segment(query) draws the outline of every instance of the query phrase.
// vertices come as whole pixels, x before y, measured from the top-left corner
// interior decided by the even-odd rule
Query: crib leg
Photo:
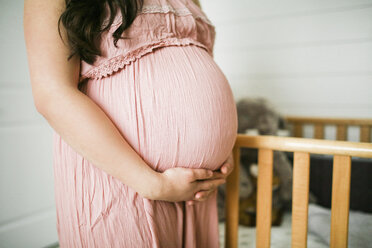
[[[334,155],[333,168],[332,198],[331,217],[330,248],[348,248],[348,233],[349,207],[350,189],[351,167],[351,157],[342,155]]]
[[[258,155],[258,167],[257,196],[257,208],[256,243],[256,248],[270,248],[270,241],[272,217],[271,218],[272,210],[272,191],[273,169],[273,150],[260,148]]]

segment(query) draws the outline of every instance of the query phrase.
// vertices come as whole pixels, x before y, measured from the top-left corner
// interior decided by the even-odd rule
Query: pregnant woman
[[[237,112],[231,89],[225,75],[213,60],[213,48],[215,37],[215,28],[200,7],[199,3],[192,0],[77,0],[32,0],[26,0],[24,11],[25,38],[35,106],[53,128],[55,196],[58,232],[60,247],[149,247],[175,248],[190,247],[219,247],[217,208],[217,187],[223,183],[233,168],[232,151],[237,134]]]

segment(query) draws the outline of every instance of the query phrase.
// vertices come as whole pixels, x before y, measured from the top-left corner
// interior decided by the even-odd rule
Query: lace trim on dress
[[[125,65],[129,64],[139,58],[148,53],[152,52],[155,48],[167,46],[172,46],[176,45],[179,46],[183,46],[193,44],[200,47],[204,48],[207,52],[211,54],[211,51],[208,51],[208,48],[203,44],[190,38],[185,38],[181,39],[171,37],[173,38],[168,38],[149,44],[140,47],[128,53],[114,57],[108,60],[104,63],[94,68],[82,75],[80,81],[86,78],[100,79],[107,76],[112,74],[120,69],[124,68]]]

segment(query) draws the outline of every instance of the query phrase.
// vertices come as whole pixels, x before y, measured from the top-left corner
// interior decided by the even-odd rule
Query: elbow
[[[53,105],[52,101],[53,101],[51,92],[47,92],[49,91],[45,89],[34,88],[33,93],[34,106],[38,113],[39,113],[45,117],[46,117],[47,113],[52,106]]]
[[[38,96],[34,96],[34,104],[35,108],[39,114],[43,115],[45,117],[46,115],[48,103],[48,99],[45,97]]]
[[[33,88],[35,89],[33,93],[34,105],[38,113],[42,114],[46,119],[48,114],[55,111],[60,111],[60,107],[70,100],[74,96],[78,90],[72,87],[59,87],[57,86],[55,87]]]
[[[69,86],[65,86],[59,83],[53,85],[50,82],[48,86],[44,84],[38,84],[34,83],[32,86],[34,105],[37,111],[45,117],[52,111],[58,110],[59,112],[61,104],[63,104],[67,101],[70,101],[71,97],[74,97],[78,91],[76,88]]]

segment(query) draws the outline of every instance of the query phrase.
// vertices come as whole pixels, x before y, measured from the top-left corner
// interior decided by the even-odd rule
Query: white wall
[[[239,0],[208,0],[200,2],[204,11],[215,25],[217,31],[215,47],[215,59],[222,69],[229,80],[236,98],[256,96],[262,96],[270,99],[282,113],[293,115],[339,117],[353,117],[372,118],[372,0],[283,0],[279,1]]]
[[[0,248],[29,247],[42,247],[57,241],[53,184],[52,149],[52,131],[47,123],[38,113],[34,107],[31,91],[23,33],[23,1],[19,0],[8,1],[0,0],[0,120],[0,244]]]
[[[244,96],[263,96],[269,98],[277,106],[278,110],[286,114],[349,117],[372,117],[372,0],[308,0],[304,1],[294,0],[271,1],[201,0],[202,7],[216,27],[217,35],[215,50],[215,59],[225,73],[230,82],[237,100]],[[0,100],[0,247],[41,247],[56,241],[54,193],[53,187],[52,148],[51,128],[35,110],[31,93],[22,25],[23,1],[19,0],[8,1],[0,0]]]
[[[261,1],[245,0],[208,0],[202,1],[202,8],[216,28],[215,58],[231,84],[236,100],[246,97],[264,97],[270,100],[276,107],[278,111],[285,115],[357,118],[372,118],[372,0],[304,0]],[[348,141],[359,141],[359,127],[348,127]],[[325,132],[325,139],[335,139],[335,126],[327,126]],[[313,130],[312,126],[305,126],[304,137],[312,138]]]

